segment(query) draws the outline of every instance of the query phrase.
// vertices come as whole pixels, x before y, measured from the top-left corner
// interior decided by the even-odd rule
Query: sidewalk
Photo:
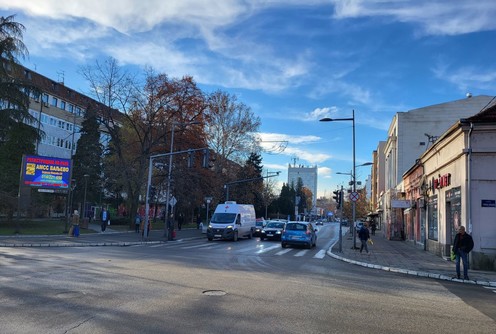
[[[168,241],[164,234],[164,229],[152,230],[147,238],[143,239],[140,233],[136,233],[133,231],[120,232],[108,227],[105,232],[101,233],[101,228],[99,224],[90,224],[89,229],[93,230],[97,233],[86,234],[82,234],[78,237],[71,237],[65,234],[57,235],[29,235],[7,236],[0,236],[0,247],[81,247],[116,246],[126,246],[144,244],[157,244],[161,243],[172,242],[183,239],[207,237],[197,229],[183,229],[176,232],[176,237],[174,241]]]
[[[418,248],[411,243],[406,241],[391,241],[386,239],[382,231],[376,231],[376,235],[371,237],[374,245],[368,244],[369,254],[364,251],[360,254],[359,250],[361,243],[357,236],[355,244],[358,249],[353,250],[353,238],[349,232],[343,228],[342,248],[342,252],[339,252],[339,241],[329,249],[328,255],[345,262],[375,269],[443,280],[496,287],[496,272],[490,271],[482,271],[469,269],[469,274],[470,280],[456,279],[455,263]],[[461,271],[464,267],[461,263]]]
[[[466,281],[452,278],[456,275],[454,262],[449,261],[416,247],[411,243],[403,241],[391,241],[386,239],[381,231],[376,231],[376,235],[372,237],[373,245],[369,245],[369,254],[353,249],[353,239],[347,229],[343,227],[342,252],[339,252],[339,240],[326,252],[329,256],[349,263],[375,269],[449,281],[487,286],[496,287],[496,272],[489,271],[469,270],[469,276],[472,280]],[[152,230],[148,238],[144,241],[140,234],[133,231],[123,232],[118,232],[108,228],[104,233],[100,233],[100,225],[90,224],[89,228],[98,232],[91,234],[81,234],[78,238],[65,235],[35,236],[0,236],[0,247],[23,247],[87,247],[110,246],[126,246],[144,244],[158,244],[196,238],[206,238],[206,234],[202,234],[201,230],[189,228],[176,231],[176,237],[174,241],[169,241],[165,238],[163,229]],[[360,248],[360,241],[357,237],[355,245]]]

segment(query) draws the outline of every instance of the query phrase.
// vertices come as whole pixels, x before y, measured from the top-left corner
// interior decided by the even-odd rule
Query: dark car
[[[268,221],[264,228],[262,229],[260,237],[261,240],[267,239],[270,240],[281,240],[281,235],[284,228],[285,222],[277,221]]]
[[[286,223],[281,236],[281,244],[284,249],[289,245],[300,246],[304,246],[307,248],[311,248],[316,246],[317,237],[316,233],[318,229],[315,229],[311,223],[303,221],[291,221]]]
[[[257,218],[256,221],[256,225],[253,234],[254,237],[259,237],[261,236],[261,232],[266,223],[266,221],[262,218]]]

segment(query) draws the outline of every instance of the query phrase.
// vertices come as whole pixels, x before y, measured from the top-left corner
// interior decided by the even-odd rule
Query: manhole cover
[[[224,291],[220,290],[207,290],[202,292],[204,293],[202,294],[209,296],[222,296],[228,294]]]

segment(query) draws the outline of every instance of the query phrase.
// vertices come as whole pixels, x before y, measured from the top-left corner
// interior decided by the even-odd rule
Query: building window
[[[60,109],[61,109],[65,110],[66,106],[66,102],[65,101],[61,101],[60,104]]]
[[[75,112],[74,111],[74,106],[72,104],[68,104],[68,111],[71,113]]]
[[[437,195],[430,198],[429,197],[428,210],[428,239],[436,241],[438,241],[438,200]]]
[[[58,103],[58,99],[54,97],[52,97],[52,101],[51,105],[55,107],[57,107]]]

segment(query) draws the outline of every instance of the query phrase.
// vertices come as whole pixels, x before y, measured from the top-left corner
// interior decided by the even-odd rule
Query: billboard
[[[69,187],[71,175],[71,159],[65,159],[52,157],[36,156],[24,156],[22,168],[22,181],[23,185],[37,188],[60,189],[68,189]]]

